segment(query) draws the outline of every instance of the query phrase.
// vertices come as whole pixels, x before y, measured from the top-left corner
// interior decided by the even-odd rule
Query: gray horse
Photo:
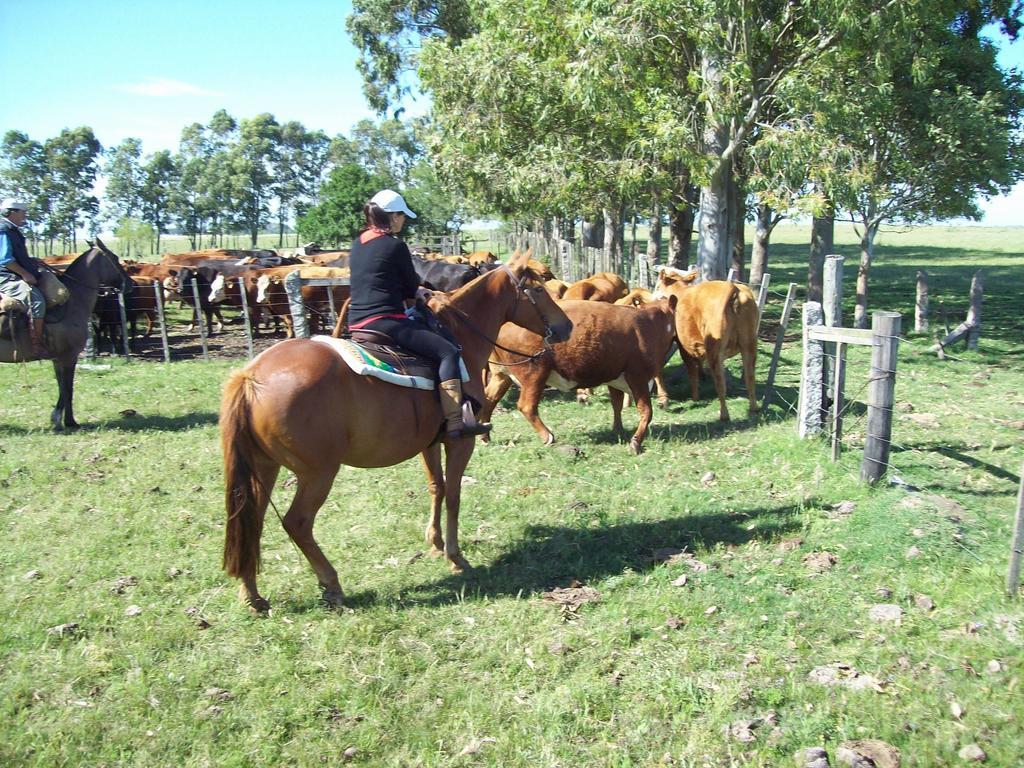
[[[133,282],[116,255],[98,239],[66,268],[60,278],[70,294],[66,303],[49,311],[46,319],[45,334],[47,346],[53,356],[53,364],[60,397],[51,414],[51,422],[55,430],[79,428],[74,418],[72,406],[75,372],[79,355],[86,345],[89,325],[100,287],[107,286],[130,292]],[[18,325],[10,337],[0,337],[0,362],[22,362],[32,359],[27,326]]]

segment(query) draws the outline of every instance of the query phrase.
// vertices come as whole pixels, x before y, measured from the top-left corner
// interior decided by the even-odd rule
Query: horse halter
[[[541,353],[528,357],[532,360],[550,348],[553,331],[547,317],[546,317],[526,284],[527,278],[525,274],[518,279],[507,264],[503,264],[501,269],[507,273],[517,291],[525,295],[532,305],[542,321],[544,327],[543,346]],[[508,350],[494,342],[496,346],[505,351],[514,352],[513,350]]]
[[[118,287],[108,286],[113,290],[120,293],[126,293],[126,286],[131,285],[131,277],[117,259],[117,257],[102,246],[94,244],[90,246],[90,251],[99,251],[115,269],[121,277],[121,282]],[[82,281],[69,274],[65,270],[58,275],[63,280],[67,280],[82,285],[86,285]],[[55,274],[57,274],[53,269],[49,270]]]

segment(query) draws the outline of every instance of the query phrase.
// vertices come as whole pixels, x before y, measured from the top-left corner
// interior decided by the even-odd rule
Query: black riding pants
[[[456,346],[440,335],[411,319],[381,318],[370,323],[365,327],[371,330],[386,334],[393,339],[396,345],[434,360],[439,365],[438,380],[443,381],[462,378],[459,367],[459,351]]]

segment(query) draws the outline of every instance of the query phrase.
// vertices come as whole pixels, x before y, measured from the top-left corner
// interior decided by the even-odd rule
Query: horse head
[[[99,254],[101,258],[97,259],[99,284],[115,288],[125,294],[129,294],[134,289],[134,283],[118,256],[114,253],[98,237],[93,241],[87,241],[91,250]]]
[[[528,250],[523,253],[516,251],[510,259],[506,267],[518,291],[518,297],[510,318],[511,321],[543,336],[546,345],[566,341],[570,336],[573,326],[572,322],[554,300],[546,288],[544,282],[545,267],[530,258],[532,252]]]

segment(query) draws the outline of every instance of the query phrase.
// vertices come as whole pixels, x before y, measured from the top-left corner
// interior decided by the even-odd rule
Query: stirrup
[[[446,437],[453,439],[468,437],[472,437],[489,434],[493,426],[489,423],[476,422],[478,423],[471,425],[464,425],[459,429],[446,432]]]

